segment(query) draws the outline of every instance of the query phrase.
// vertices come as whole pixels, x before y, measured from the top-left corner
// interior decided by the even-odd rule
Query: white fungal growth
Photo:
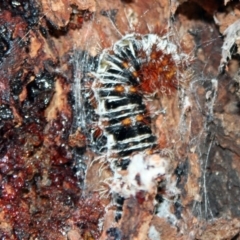
[[[178,192],[175,181],[171,181],[171,176],[167,174],[169,174],[169,160],[161,157],[157,154],[151,155],[147,155],[143,152],[144,153],[139,153],[132,156],[131,161],[126,172],[123,174],[117,171],[114,173],[114,177],[112,185],[112,192],[118,193],[125,198],[129,198],[131,196],[135,196],[138,192],[142,191],[146,192],[150,194],[156,193],[156,189],[159,179],[164,178],[166,181],[166,186],[167,195],[177,194]]]
[[[237,46],[237,52],[240,53],[240,20],[237,20],[226,29],[223,34],[225,36],[224,43],[222,47],[222,56],[221,63],[220,67],[222,67],[227,64],[227,63],[232,57],[231,49],[235,43]]]
[[[183,111],[186,112],[190,111],[192,107],[192,102],[191,104],[190,100],[188,96],[185,96],[184,100],[183,104],[184,102],[183,107]]]
[[[154,226],[151,226],[149,230],[148,236],[150,240],[156,240],[156,239],[160,240],[161,239],[160,234],[156,229]]]
[[[176,217],[171,211],[172,202],[167,199],[164,199],[162,203],[158,205],[157,212],[157,216],[161,218],[163,218],[167,220],[173,224],[174,225],[178,224],[177,223],[177,219]]]

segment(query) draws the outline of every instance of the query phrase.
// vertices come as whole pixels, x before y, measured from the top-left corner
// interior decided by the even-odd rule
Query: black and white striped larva
[[[147,99],[149,95],[157,95],[161,97],[161,94],[170,95],[178,89],[178,82],[183,69],[183,63],[186,58],[184,54],[178,54],[178,48],[174,43],[170,42],[167,36],[161,37],[155,34],[128,34],[114,44],[112,48],[104,50],[99,56],[95,69],[91,74],[92,78],[90,90],[85,100],[87,104],[93,106],[89,117],[95,120],[94,124],[88,124],[85,126],[90,126],[91,133],[90,145],[98,152],[100,152],[113,171],[113,175],[110,185],[111,191],[115,197],[115,202],[120,212],[119,198],[123,204],[124,199],[130,196],[139,196],[139,192],[147,192],[156,195],[158,183],[164,181],[164,186],[168,187],[170,192],[176,193],[175,183],[171,183],[171,178],[168,172],[169,166],[168,160],[152,150],[159,149],[157,137],[153,133],[151,125],[152,117],[148,108]],[[126,170],[125,175],[121,175],[117,169]]]
[[[100,56],[97,68],[95,74],[95,79],[93,83],[93,88],[94,94],[97,104],[95,111],[99,117],[98,125],[102,129],[102,133],[105,137],[105,148],[110,161],[121,158],[120,162],[124,163],[129,160],[129,156],[133,153],[153,148],[156,142],[156,138],[152,132],[150,124],[151,120],[144,102],[144,95],[150,94],[157,91],[168,94],[177,86],[177,68],[181,61],[181,57],[177,53],[177,47],[166,38],[161,38],[154,34],[141,35],[139,34],[129,34],[124,37],[113,45],[112,49],[105,49]]]

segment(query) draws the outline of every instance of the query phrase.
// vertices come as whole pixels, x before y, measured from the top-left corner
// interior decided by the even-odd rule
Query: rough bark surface
[[[167,239],[207,239],[240,239],[240,171],[239,96],[239,42],[238,32],[240,28],[238,24],[240,4],[236,1],[199,0],[185,1],[141,0],[60,0],[56,1],[44,0],[34,0],[12,1],[0,2],[0,179],[0,239],[66,239],[70,240],[85,239]],[[184,76],[176,90],[169,95],[160,95],[149,103],[152,110],[152,127],[157,137],[160,153],[169,158],[171,177],[177,184],[178,194],[168,200],[171,211],[164,215],[156,214],[154,203],[156,192],[140,193],[125,200],[122,207],[123,211],[121,221],[115,222],[115,206],[111,204],[112,197],[106,180],[112,177],[112,173],[108,165],[92,149],[85,131],[77,126],[76,122],[78,105],[76,94],[76,79],[82,79],[90,59],[94,62],[104,49],[109,48],[123,36],[130,33],[148,34],[153,33],[163,36],[169,32],[169,40],[177,45],[180,52],[188,56],[188,65],[183,67]],[[225,40],[232,34],[232,43]],[[88,62],[84,60],[85,53],[89,56]]]

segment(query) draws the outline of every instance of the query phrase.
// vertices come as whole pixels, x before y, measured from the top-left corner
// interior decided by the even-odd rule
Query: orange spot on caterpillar
[[[141,121],[145,118],[141,115],[137,115],[136,118],[137,121]]]
[[[115,91],[119,93],[123,93],[124,91],[124,87],[121,85],[116,85],[114,89]]]
[[[127,62],[122,62],[122,64],[124,68],[128,68],[129,67],[129,63]]]
[[[135,77],[138,77],[138,73],[139,72],[135,71],[133,73],[132,71],[132,75]]]
[[[138,122],[142,122],[143,124],[148,125],[149,124],[149,120],[147,120],[145,116],[141,115],[137,115],[136,117],[136,121]]]
[[[136,87],[132,86],[129,88],[129,92],[132,93],[136,93],[138,91]]]
[[[122,125],[127,126],[131,125],[132,122],[130,118],[125,118],[125,119],[121,121]]]

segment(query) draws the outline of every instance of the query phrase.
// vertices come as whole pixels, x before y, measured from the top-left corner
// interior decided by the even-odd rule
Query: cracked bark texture
[[[60,0],[56,1],[44,0],[25,0],[0,2],[0,135],[0,239],[116,239],[120,236],[126,239],[240,239],[240,189],[239,84],[238,78],[239,66],[238,41],[231,49],[232,57],[228,62],[224,71],[219,72],[225,30],[239,18],[240,4],[236,1],[183,1],[163,1],[85,0]],[[73,96],[74,78],[82,76],[84,62],[78,54],[85,51],[93,57],[97,56],[104,49],[110,47],[124,35],[133,32],[142,34],[155,33],[161,36],[170,31],[169,38],[191,59],[184,81],[181,82],[179,91],[171,96],[164,96],[153,105],[168,110],[164,113],[154,117],[154,128],[159,136],[160,148],[167,149],[171,157],[171,164],[179,191],[178,201],[172,200],[171,212],[179,220],[174,224],[168,221],[167,216],[160,217],[153,214],[152,195],[141,205],[135,196],[124,201],[122,220],[117,224],[114,220],[114,207],[105,212],[111,198],[100,198],[99,193],[103,180],[111,176],[110,169],[102,169],[101,163],[94,161],[97,157],[90,149],[85,135],[74,127],[75,111],[77,103]],[[80,155],[88,171],[84,167],[77,176],[77,162]],[[113,227],[119,229],[120,233],[109,231]],[[189,104],[185,105],[184,100],[187,96]],[[99,222],[103,223],[103,228],[98,227]]]

